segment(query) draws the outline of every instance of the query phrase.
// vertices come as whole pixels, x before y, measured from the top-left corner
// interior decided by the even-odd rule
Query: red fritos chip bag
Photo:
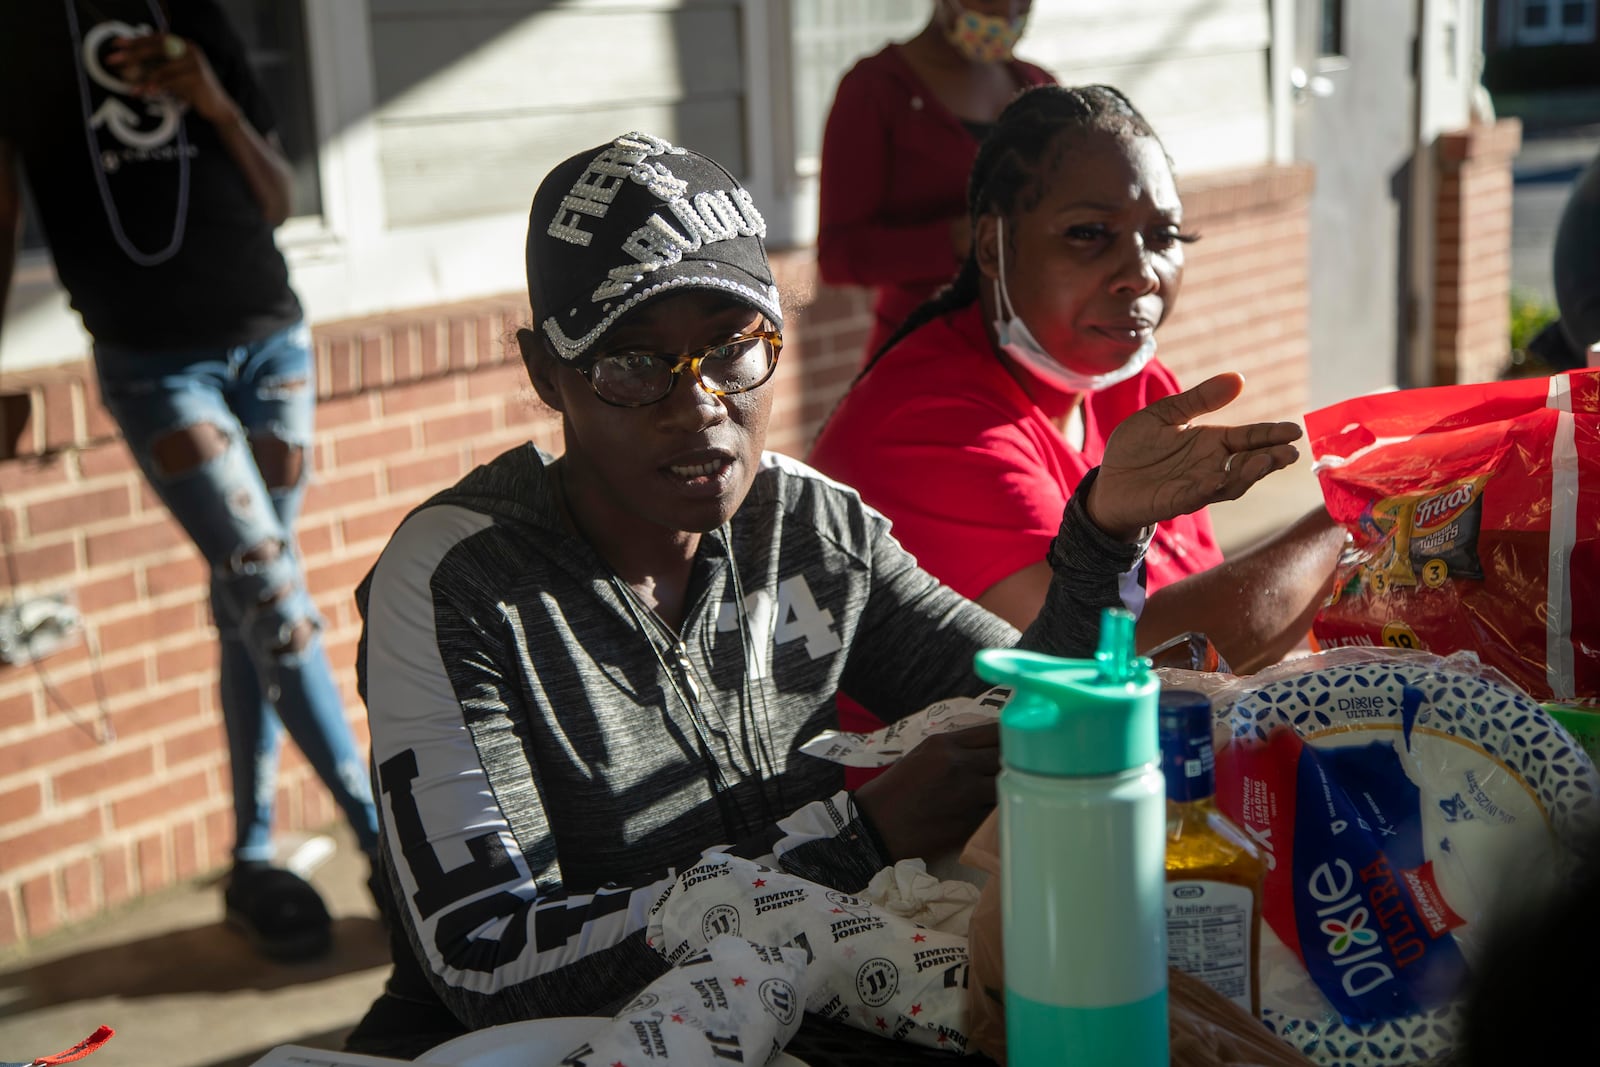
[[[1600,371],[1586,370],[1552,377],[1402,391],[1357,398],[1313,412],[1305,418],[1327,509],[1354,539],[1340,564],[1334,593],[1314,621],[1313,632],[1322,647],[1381,644],[1446,653],[1469,650],[1541,700],[1600,697]]]

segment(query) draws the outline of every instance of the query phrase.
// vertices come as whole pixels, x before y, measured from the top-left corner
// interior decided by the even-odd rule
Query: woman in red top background
[[[930,21],[916,36],[859,60],[841,79],[827,122],[822,146],[818,259],[822,280],[831,284],[875,286],[874,327],[864,356],[871,356],[923,301],[952,278],[967,255],[970,239],[966,209],[966,183],[983,136],[1018,90],[1055,81],[1047,71],[1011,56],[1031,7],[1031,0],[936,0]]]

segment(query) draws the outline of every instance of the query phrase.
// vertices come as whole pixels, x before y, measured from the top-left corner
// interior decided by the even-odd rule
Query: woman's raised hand
[[[1295,462],[1299,451],[1290,443],[1301,437],[1301,428],[1293,422],[1257,423],[1240,426],[1190,425],[1194,417],[1223,408],[1240,394],[1244,381],[1241,375],[1229,373],[1212,377],[1189,390],[1162,398],[1125,420],[1108,439],[1099,474],[1085,503],[1090,517],[1107,535],[1132,541],[1144,527],[1198,510],[1216,501],[1236,499],[1265,476]]]

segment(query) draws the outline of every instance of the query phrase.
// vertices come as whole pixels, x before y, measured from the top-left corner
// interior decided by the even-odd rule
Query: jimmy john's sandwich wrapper
[[[642,1061],[697,1065],[725,1062],[753,1064],[767,1063],[790,1041],[801,1022],[806,970],[805,954],[797,948],[776,948],[725,935],[683,955],[672,969],[650,984],[609,1022],[559,1063],[634,1063]]]
[[[966,937],[925,928],[859,898],[729,854],[712,854],[682,873],[654,905],[646,935],[649,944],[673,964],[725,935],[800,950],[807,961],[805,1010],[883,1037],[956,1052],[966,1051],[967,1038],[963,1020],[968,964]]]

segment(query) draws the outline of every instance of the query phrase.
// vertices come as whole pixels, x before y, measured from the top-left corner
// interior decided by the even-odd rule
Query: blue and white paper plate
[[[1509,870],[1551,870],[1566,845],[1576,843],[1600,810],[1600,776],[1581,746],[1528,695],[1485,674],[1471,661],[1342,652],[1317,657],[1322,667],[1280,671],[1277,678],[1246,689],[1219,714],[1234,742],[1265,741],[1275,730],[1290,729],[1318,750],[1392,740],[1402,767],[1418,790],[1424,849],[1450,908],[1469,922],[1452,933],[1470,963],[1481,949],[1482,927],[1473,928],[1491,908]],[[1357,1026],[1344,1023],[1323,998],[1298,960],[1264,927],[1262,1017],[1271,1029],[1324,1067],[1363,1067],[1424,1062],[1452,1049],[1459,1027],[1461,1005],[1448,1004],[1388,1022]]]

